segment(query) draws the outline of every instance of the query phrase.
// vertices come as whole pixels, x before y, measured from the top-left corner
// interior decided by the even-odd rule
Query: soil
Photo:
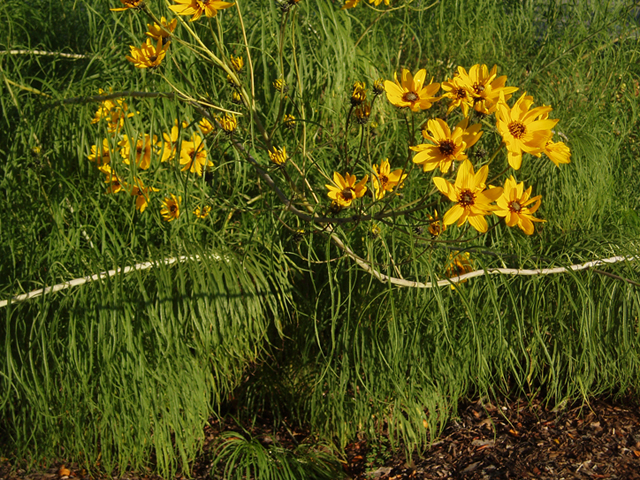
[[[418,479],[554,479],[605,479],[640,480],[640,407],[634,402],[615,403],[605,400],[593,400],[590,404],[561,409],[551,409],[536,401],[515,400],[496,403],[468,403],[460,407],[458,417],[451,421],[438,440],[423,454],[407,458],[400,449],[394,452],[381,449],[384,443],[370,444],[363,440],[347,445],[343,468],[347,478],[355,480],[374,479],[383,480]],[[13,469],[6,461],[0,465],[0,480],[38,480],[87,479],[83,472],[74,470],[72,465],[59,464],[47,471],[31,473]],[[207,442],[200,458],[194,462],[191,477],[195,479],[221,479],[220,473],[211,471],[211,450],[215,447],[217,434],[225,430],[239,430],[231,422],[223,423],[212,420],[205,430]],[[285,447],[293,447],[309,434],[303,429],[285,425],[275,431],[265,422],[247,429],[263,443],[276,441]],[[142,474],[126,477],[130,479],[154,480],[154,476]],[[113,478],[105,476],[93,480],[104,480]]]

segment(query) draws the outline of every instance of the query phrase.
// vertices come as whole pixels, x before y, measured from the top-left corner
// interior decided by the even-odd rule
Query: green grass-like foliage
[[[640,12],[631,2],[401,1],[374,8],[365,0],[355,9],[340,10],[343,1],[303,0],[283,13],[280,2],[249,0],[192,23],[182,16],[167,56],[156,70],[137,70],[124,56],[142,43],[149,18],[141,11],[110,12],[119,0],[62,2],[6,0],[0,8],[0,300],[96,273],[152,261],[155,267],[111,277],[0,308],[0,455],[35,468],[57,458],[78,462],[86,469],[120,473],[149,466],[165,477],[187,470],[201,447],[206,419],[229,410],[249,422],[259,413],[304,425],[321,441],[291,451],[234,433],[224,434],[214,459],[226,478],[336,478],[335,462],[324,443],[342,447],[359,436],[389,439],[391,447],[423,451],[455,413],[460,399],[488,395],[530,395],[555,403],[601,395],[638,398],[640,381],[640,273],[637,259],[579,272],[542,276],[485,275],[452,288],[414,289],[383,283],[361,269],[346,252],[345,245],[384,275],[419,281],[442,280],[452,251],[468,252],[475,268],[551,268],[619,255],[640,255],[640,121]],[[383,95],[374,101],[369,124],[347,123],[354,81],[392,80],[394,71],[423,69],[438,83],[475,64],[498,65],[500,75],[535,98],[536,105],[552,105],[558,133],[572,150],[571,163],[558,168],[546,159],[527,155],[516,177],[543,198],[535,234],[530,237],[494,218],[486,236],[452,225],[435,242],[425,232],[434,208],[442,215],[452,203],[434,194],[429,207],[372,221],[348,221],[331,229],[290,213],[260,172],[264,172],[306,215],[348,216],[379,211],[380,205],[332,213],[325,186],[348,158],[359,180],[384,158],[411,171],[405,188],[386,197],[390,210],[435,190],[430,175],[411,166],[409,144],[421,143],[419,128],[427,119],[446,114],[447,101],[413,116],[392,106]],[[122,93],[131,116],[119,134],[163,136],[179,119],[181,142],[187,141],[203,117],[214,121],[222,108],[238,112],[238,129],[231,139],[219,130],[206,137],[210,165],[202,177],[154,157],[149,171],[113,161],[124,184],[132,185],[138,175],[154,187],[146,212],[137,212],[133,195],[108,193],[105,177],[88,159],[92,145],[118,142],[104,122],[90,123],[102,103],[90,100],[100,89]],[[222,59],[243,54],[246,68],[239,76],[250,103],[234,104],[227,73],[195,43],[189,29]],[[163,199],[171,194],[182,197],[180,218],[167,223],[160,214]],[[479,146],[490,153],[502,142],[490,120],[476,118],[486,130]],[[298,168],[272,166],[267,149],[283,145]],[[147,0],[149,12],[174,18],[163,1]],[[504,151],[491,165],[490,179],[506,166]],[[206,220],[190,213],[203,204],[212,207]],[[276,78],[290,86],[286,97],[274,89]],[[285,113],[297,117],[292,130],[283,123]],[[446,119],[452,126],[461,118],[459,109]],[[163,260],[181,256],[189,259],[169,264]],[[249,74],[247,52],[251,52],[253,78]]]

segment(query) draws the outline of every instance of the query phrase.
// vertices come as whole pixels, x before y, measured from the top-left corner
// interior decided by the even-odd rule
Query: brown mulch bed
[[[603,479],[640,480],[640,408],[635,402],[613,403],[603,400],[594,400],[587,406],[551,410],[537,401],[513,401],[496,404],[479,402],[462,405],[458,417],[450,422],[437,442],[425,454],[408,459],[400,452],[393,453],[382,444],[369,444],[364,440],[347,445],[344,472],[353,480],[375,479],[382,480],[423,479],[528,479]],[[196,479],[221,479],[219,472],[211,472],[211,452],[220,431],[239,428],[230,423],[221,424],[213,420],[204,433],[208,440],[202,455],[194,464],[191,476]],[[65,478],[88,478],[71,466],[57,466],[45,472],[28,473],[14,469],[5,461],[0,466],[0,480],[57,480]],[[274,432],[267,423],[252,426],[249,431],[266,443],[276,441],[287,448],[307,437],[308,432],[298,428],[285,426]],[[152,480],[151,475],[139,474],[127,478]]]

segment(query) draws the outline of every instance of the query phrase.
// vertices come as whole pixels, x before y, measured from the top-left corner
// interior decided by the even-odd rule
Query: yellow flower
[[[473,107],[473,98],[459,74],[457,74],[451,79],[442,83],[442,89],[446,92],[443,96],[443,98],[447,98],[451,100],[447,111],[447,115],[451,113],[456,107],[461,107],[462,110],[465,117],[468,116],[469,107]]]
[[[334,185],[324,185],[329,189],[328,196],[340,207],[349,207],[354,199],[363,197],[367,190],[366,183],[368,180],[368,175],[365,175],[361,181],[356,183],[356,179],[355,175],[351,175],[347,172],[344,177],[337,172],[334,172],[333,177]]]
[[[149,134],[145,134],[143,138],[137,138],[135,145],[135,160],[137,167],[143,170],[147,170],[150,166],[152,153],[158,153],[158,144],[157,137],[154,135],[152,139]],[[123,159],[123,162],[128,165],[130,164],[130,157],[132,152],[131,145],[132,140],[127,135],[123,135],[123,139],[118,144],[120,147],[120,153]]]
[[[461,254],[457,251],[456,251],[449,255],[449,263],[446,270],[446,276],[449,278],[461,276],[474,270],[470,258],[469,252],[465,252]],[[451,284],[451,289],[455,291],[455,286]],[[466,279],[457,283],[463,283],[467,281]]]
[[[394,72],[395,83],[388,80],[384,81],[385,90],[389,101],[395,106],[400,108],[409,107],[415,112],[428,109],[440,98],[434,96],[438,91],[440,87],[440,83],[433,83],[433,78],[427,86],[423,86],[426,78],[426,70],[420,69],[414,77],[409,70],[402,69],[402,79],[400,82]]]
[[[353,8],[357,6],[359,4],[360,0],[345,0],[345,3],[341,10]],[[369,3],[378,6],[383,0],[369,0]],[[389,1],[391,0],[384,0],[385,6],[389,6]]]
[[[499,216],[505,218],[506,224],[510,227],[517,225],[528,235],[532,235],[534,232],[533,222],[543,222],[545,221],[533,217],[532,214],[538,210],[541,202],[541,195],[530,198],[532,187],[524,191],[524,182],[517,183],[512,175],[510,178],[505,181],[504,190],[502,194],[497,200],[497,208],[495,208],[494,213]],[[531,207],[529,205],[535,202]]]
[[[513,108],[509,108],[502,94],[501,94],[496,113],[496,127],[507,147],[509,165],[516,170],[520,168],[522,160],[522,152],[527,152],[536,155],[544,151],[545,146],[552,136],[551,130],[559,120],[552,120],[545,118],[552,109],[546,105],[529,110],[533,102],[533,97],[527,96],[525,92],[514,104]]]
[[[183,141],[181,145],[180,156],[180,164],[185,166],[180,171],[185,171],[189,170],[191,173],[195,173],[199,176],[202,176],[203,168],[213,166],[213,163],[209,160],[207,160],[207,151],[206,151],[203,139],[198,135],[194,133],[191,138],[191,141]]]
[[[284,126],[288,129],[292,131],[295,127],[295,116],[290,114],[286,114],[283,119]]]
[[[179,136],[178,119],[174,119],[174,125],[171,130],[170,134],[166,133],[167,132],[163,133],[162,151],[161,162],[165,162],[174,158],[177,148],[177,144]],[[183,122],[183,128],[187,125]]]
[[[202,219],[206,218],[209,214],[211,210],[211,206],[208,206],[208,205],[201,208],[199,206],[194,209],[193,214],[198,218]]]
[[[459,168],[454,185],[441,177],[434,177],[433,181],[438,190],[456,204],[447,211],[443,218],[444,225],[449,225],[457,222],[457,226],[462,226],[467,220],[479,233],[484,233],[489,229],[485,218],[495,207],[490,204],[502,194],[503,189],[499,186],[487,189],[485,184],[489,169],[487,165],[483,166],[476,174],[470,160],[465,160]]]
[[[423,137],[434,144],[423,144],[409,147],[418,153],[413,157],[413,162],[423,166],[423,172],[432,171],[438,166],[442,173],[447,173],[453,161],[463,161],[467,159],[465,149],[474,145],[482,137],[481,124],[475,124],[467,128],[468,118],[464,119],[456,125],[452,134],[449,127],[442,119],[438,118],[434,120],[429,120],[426,126],[422,131]]]
[[[557,167],[561,164],[566,164],[570,163],[571,153],[569,147],[562,142],[555,142],[548,140],[545,145],[543,152]]]
[[[123,127],[125,118],[129,118],[135,115],[132,113],[127,113],[128,107],[125,101],[121,98],[117,99],[109,99],[102,101],[91,122],[93,124],[97,123],[104,119],[107,123],[107,128],[110,133],[116,132]],[[101,95],[107,92],[99,88],[99,94]]]
[[[360,1],[361,0],[345,0],[345,3],[341,9],[342,10],[353,8],[357,6]]]
[[[165,221],[170,222],[178,218],[180,214],[180,209],[181,196],[176,197],[175,195],[171,194],[171,198],[167,197],[163,200],[163,206],[160,213]]]
[[[384,82],[382,79],[378,79],[374,81],[373,88],[373,92],[374,96],[378,96],[385,92]]]
[[[242,96],[241,95],[236,89],[232,90],[232,103],[237,104],[242,104],[243,102]]]
[[[131,191],[131,195],[136,197],[136,209],[143,213],[148,205],[149,197],[149,192],[156,192],[160,190],[152,187],[145,187],[142,180],[136,177],[135,183],[132,187]]]
[[[161,21],[160,25],[154,22],[154,25],[147,24],[148,30],[145,34],[156,41],[161,40],[163,44],[167,42],[177,25],[177,18],[168,23],[165,17],[161,17]]]
[[[279,92],[283,94],[286,94],[288,90],[288,87],[284,79],[276,79],[273,83],[274,88]]]
[[[216,119],[220,124],[223,130],[228,134],[232,134],[236,130],[237,126],[237,121],[234,114],[225,113],[225,115],[216,117]]]
[[[218,10],[227,9],[235,4],[232,3],[214,0],[173,0],[178,4],[169,6],[170,9],[179,15],[192,15],[191,22],[199,19],[203,13],[208,17],[213,17],[217,15]]]
[[[511,99],[511,94],[519,89],[516,87],[505,87],[507,76],[497,77],[497,67],[495,64],[489,72],[487,65],[482,65],[476,64],[470,68],[469,73],[462,67],[458,67],[457,84],[463,86],[466,90],[468,95],[465,101],[467,105],[472,107],[478,112],[486,114],[490,114],[496,111],[498,102],[502,94],[506,100]],[[463,106],[463,111],[468,110]]]
[[[230,61],[235,71],[239,72],[243,69],[244,63],[243,57],[241,56],[235,57],[232,55],[230,55]]]
[[[106,164],[99,167],[99,169],[105,176],[105,183],[109,185],[107,189],[107,193],[117,193],[124,190],[124,184],[119,177],[113,170],[109,164]]]
[[[120,1],[124,6],[125,7],[117,8],[113,8],[109,10],[116,12],[119,11],[122,11],[130,9],[142,9],[144,6],[144,0],[120,0]]]
[[[201,132],[205,135],[207,135],[212,132],[215,131],[215,127],[206,117],[201,119],[201,120],[198,124],[198,126]]]
[[[392,172],[390,170],[390,164],[387,158],[381,162],[380,166],[376,165],[373,165],[374,173],[373,180],[373,184],[375,191],[375,198],[380,199],[384,197],[387,191],[390,192],[397,186],[400,188],[404,187],[403,183],[407,175],[402,173],[403,169],[397,169]]]
[[[136,68],[154,68],[158,67],[166,55],[166,53],[171,43],[170,40],[163,44],[163,38],[158,39],[156,45],[154,45],[153,40],[149,37],[139,49],[134,46],[130,46],[130,56],[126,56],[126,59],[133,63]]]
[[[356,81],[353,86],[353,92],[350,101],[353,106],[357,106],[365,102],[366,98],[366,84],[360,81]]]
[[[110,152],[109,143],[107,139],[103,139],[102,146],[94,145],[91,146],[91,152],[88,156],[88,160],[95,163],[98,167],[109,164],[111,160],[110,156]]]
[[[288,159],[286,151],[286,147],[279,148],[274,146],[268,152],[270,158],[272,162],[279,166],[284,165]]]
[[[432,237],[436,237],[443,233],[446,229],[446,226],[439,217],[437,210],[434,210],[434,216],[429,215],[429,222],[428,231]]]

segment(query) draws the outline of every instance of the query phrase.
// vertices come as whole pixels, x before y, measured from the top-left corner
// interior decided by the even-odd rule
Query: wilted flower
[[[356,106],[355,113],[358,124],[365,125],[369,120],[371,112],[371,108],[368,102],[365,102],[357,107]]]
[[[218,116],[216,119],[220,124],[223,130],[228,134],[232,134],[236,130],[237,126],[237,121],[235,115],[229,113],[225,113],[224,116]]]
[[[366,84],[360,81],[356,81],[353,86],[353,91],[350,99],[352,106],[357,106],[365,102],[366,98]]]
[[[194,209],[193,214],[198,218],[202,219],[206,218],[209,214],[211,210],[211,206],[206,205],[208,206],[199,207],[199,206]]]
[[[239,72],[243,69],[244,65],[244,61],[242,56],[235,57],[232,55],[230,55],[230,62],[233,67],[235,71]]]
[[[268,152],[270,158],[272,162],[278,166],[284,165],[288,159],[286,151],[286,147],[279,148],[274,146]]]
[[[286,80],[279,78],[281,79],[276,79],[273,83],[274,88],[279,92],[285,95],[288,91],[288,87],[285,81]]]
[[[554,142],[550,140],[546,142],[543,152],[557,167],[561,164],[566,164],[570,163],[571,153],[569,147],[562,142]]]
[[[288,129],[292,131],[295,127],[295,116],[290,114],[286,114],[283,119],[284,126]]]
[[[215,131],[215,126],[205,117],[206,118],[202,118],[198,124],[198,126],[201,132],[205,135],[207,135],[212,132]]]
[[[436,237],[443,233],[446,229],[446,226],[439,217],[437,210],[434,210],[433,216],[429,215],[429,222],[428,231],[432,237]]]
[[[385,92],[384,83],[383,79],[378,79],[374,81],[373,88],[373,92],[374,96],[378,96]]]
[[[469,252],[465,252],[462,254],[456,251],[449,255],[449,263],[446,270],[446,276],[449,278],[461,276],[474,270],[473,269],[471,261]],[[454,285],[451,285],[451,289],[454,290],[455,289]],[[466,282],[466,279],[460,282],[458,283],[462,283]]]

